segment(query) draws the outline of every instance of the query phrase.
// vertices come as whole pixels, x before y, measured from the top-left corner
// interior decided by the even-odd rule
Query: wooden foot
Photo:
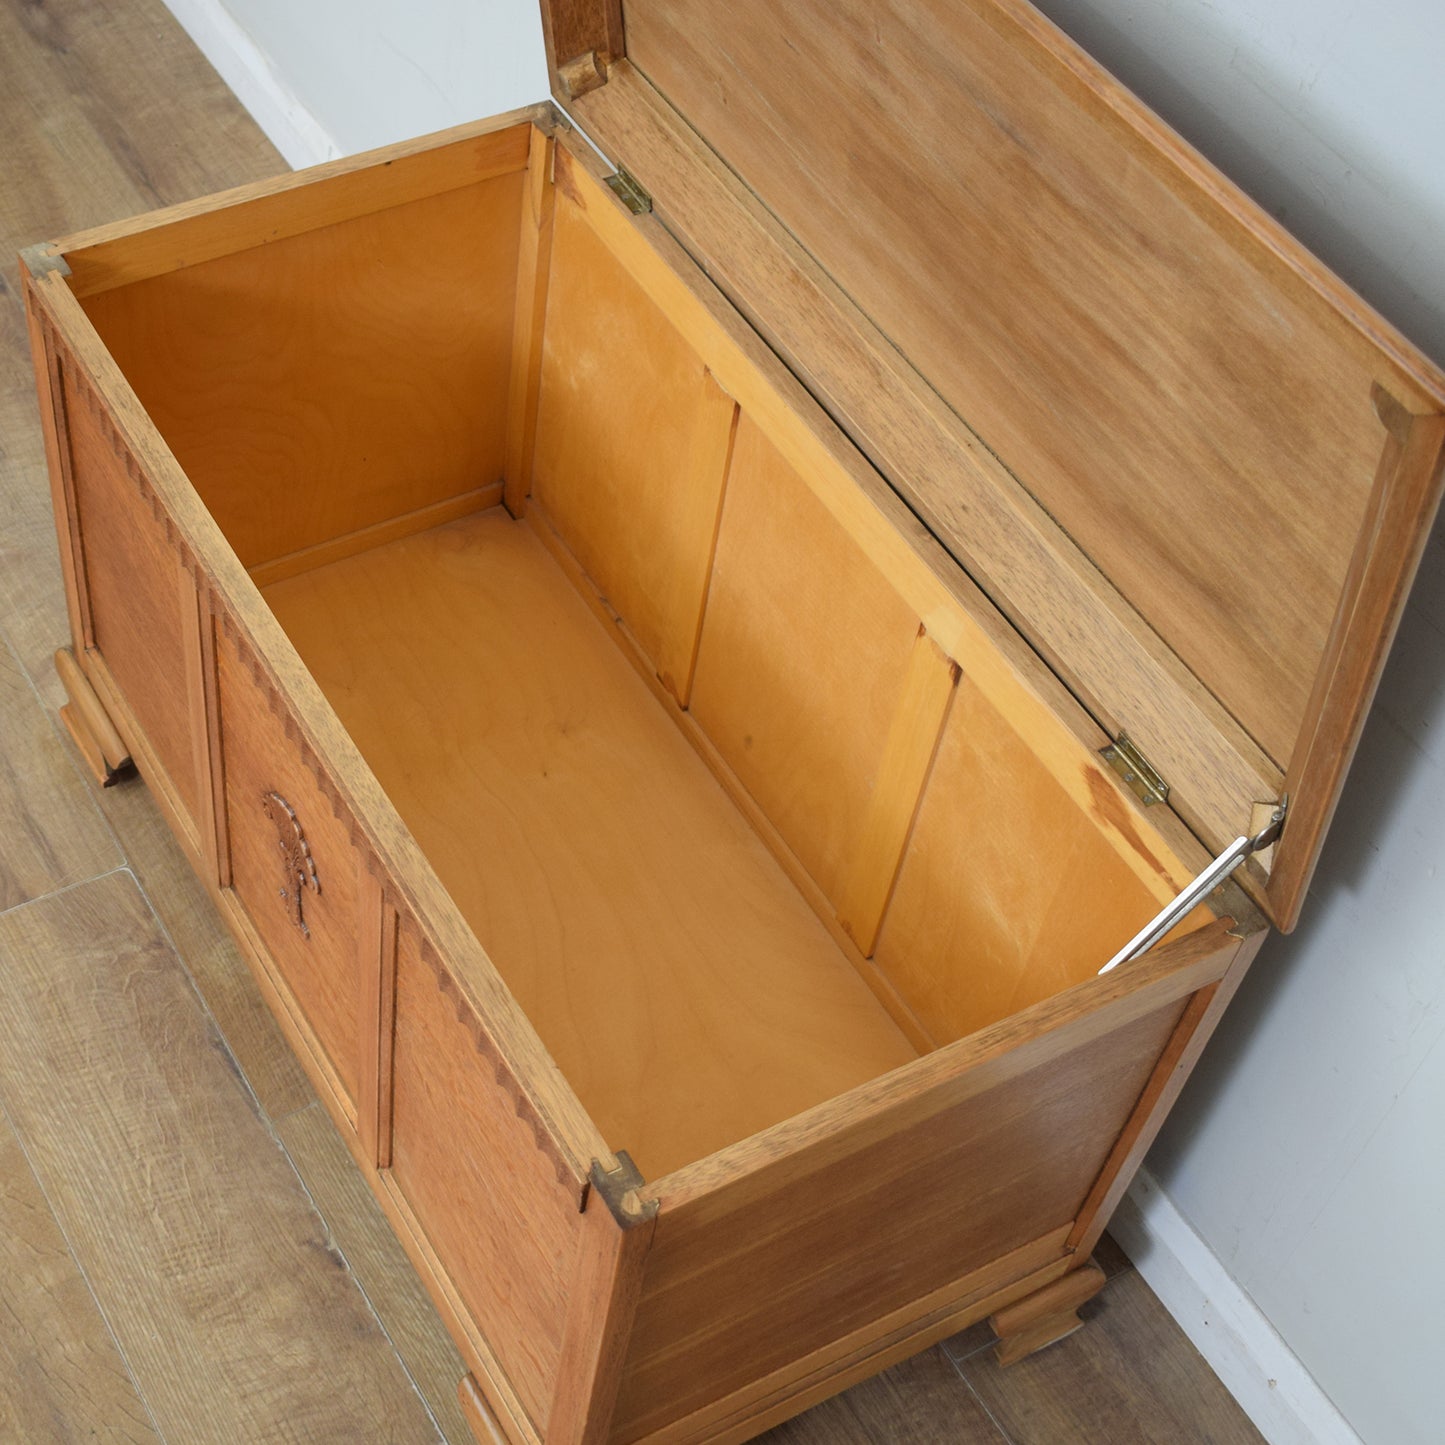
[[[1089,1262],[1015,1304],[990,1317],[989,1323],[998,1339],[995,1352],[1000,1364],[1007,1366],[1067,1336],[1083,1325],[1076,1311],[1103,1288],[1107,1277],[1093,1262]]]
[[[56,670],[70,700],[60,708],[60,717],[90,770],[102,786],[110,786],[133,775],[135,770],[128,750],[71,652],[66,648],[55,653]]]

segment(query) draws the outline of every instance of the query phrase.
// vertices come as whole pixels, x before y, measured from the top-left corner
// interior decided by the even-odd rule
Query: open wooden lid
[[[625,36],[615,2],[543,0],[557,99],[653,196],[658,214],[1109,732],[1127,733],[1170,786],[1169,803],[1213,851],[1260,825],[1278,798],[1290,798],[1283,838],[1245,881],[1279,927],[1293,926],[1439,498],[1445,376],[1064,36],[1020,0],[792,0],[627,0]]]

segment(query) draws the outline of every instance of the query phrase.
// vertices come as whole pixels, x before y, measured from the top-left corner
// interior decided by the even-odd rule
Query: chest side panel
[[[922,1108],[836,1135],[772,1161],[754,1177],[672,1209],[665,1190],[614,1424],[619,1441],[633,1441],[743,1389],[940,1287],[1062,1230],[1073,1221],[1185,1007],[1172,1002],[1109,1032],[974,1093],[964,1075]]]
[[[143,489],[140,470],[84,375],[62,357],[60,377],[89,620],[95,644],[171,785],[193,830],[201,825],[202,786],[198,773],[187,687],[188,659],[185,626],[194,626],[195,605],[180,554],[167,533],[168,520]]]
[[[392,1076],[391,1182],[405,1201],[505,1378],[498,1382],[538,1431],[545,1422],[560,1357],[569,1283],[575,1266],[581,1227],[578,1183],[551,1147],[534,1111],[519,1097],[514,1076],[436,952],[404,918],[397,945]]]
[[[351,840],[352,820],[332,807],[322,778],[305,762],[296,727],[250,649],[231,624],[217,626],[216,659],[224,763],[226,828],[229,840],[231,885],[335,1072],[353,1119],[358,1087],[360,995],[359,916],[357,890],[358,854]]]

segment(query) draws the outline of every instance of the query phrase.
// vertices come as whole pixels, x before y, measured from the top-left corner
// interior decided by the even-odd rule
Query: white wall
[[[1445,1353],[1445,906],[1445,539],[1437,532],[1301,926],[1292,938],[1271,940],[1149,1162],[1171,1199],[1370,1445],[1434,1445],[1445,1436],[1437,1362]],[[1421,0],[1041,0],[1049,13],[1438,359],[1445,360],[1445,76],[1445,5]],[[352,0],[228,0],[168,0],[293,163],[381,143],[544,97],[547,87],[534,0]]]
[[[1445,228],[1445,177],[1440,148],[1445,138],[1445,7],[1433,0],[1096,0],[1033,0],[1051,19],[1106,65],[1179,131],[1433,356],[1445,360],[1445,270],[1439,251]]]
[[[1437,1445],[1445,1436],[1445,1399],[1437,1372],[1445,1355],[1445,742],[1445,529],[1437,528],[1297,933],[1270,941],[1148,1162],[1156,1179],[1369,1445]],[[1041,0],[1044,9],[1437,359],[1445,362],[1445,85],[1445,8],[1435,0],[1208,0]]]
[[[549,91],[539,7],[533,0],[232,0],[164,0],[293,167],[423,134],[548,98]]]

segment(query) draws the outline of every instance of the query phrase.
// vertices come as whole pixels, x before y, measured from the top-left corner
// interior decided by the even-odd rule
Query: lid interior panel
[[[1180,182],[1172,157],[1126,140],[1127,122],[1049,49],[1017,43],[1018,21],[1005,7],[940,0],[884,8],[862,0],[803,0],[782,9],[753,0],[632,0],[627,9],[629,58],[679,108],[970,424],[1277,764],[1288,764],[1322,655],[1386,436],[1372,409],[1370,348],[1342,343],[1340,318],[1244,228],[1221,227],[1217,206]]]
[[[1272,857],[1252,860],[1242,879],[1280,927],[1293,925],[1440,494],[1445,375],[1024,0],[802,0],[783,8],[748,0],[628,0],[620,48],[603,0],[549,0],[591,18],[568,26],[570,58],[552,34],[555,90],[619,163],[666,176],[654,199],[666,225],[1105,728],[1128,731],[1168,764],[1172,808],[1215,851],[1288,791],[1291,819]],[[919,470],[914,434],[950,435],[957,453]],[[1405,418],[1412,464],[1397,467],[1390,418]],[[978,494],[988,472],[1009,518],[1003,535],[988,526],[1000,509]],[[739,208],[736,244],[715,212],[727,193]],[[1034,563],[1017,576],[1005,556],[1018,543]],[[758,266],[738,248],[763,244]]]

